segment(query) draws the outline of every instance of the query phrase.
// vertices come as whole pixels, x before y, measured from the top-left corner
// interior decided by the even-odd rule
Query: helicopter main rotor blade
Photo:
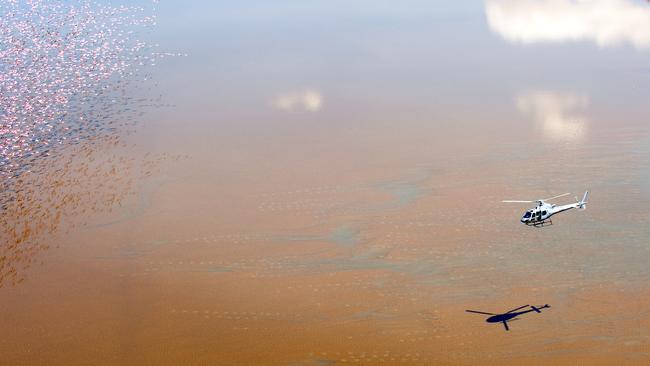
[[[511,313],[524,308],[529,306],[531,305],[526,304],[528,305],[521,306],[515,309],[509,311],[506,313]]]
[[[506,203],[533,203],[538,201],[534,201],[518,200],[504,200],[501,202]]]
[[[466,310],[466,312],[481,314],[488,315],[496,315],[492,313],[478,311],[470,310]]]
[[[554,197],[543,199],[543,201],[547,201],[562,197],[569,195],[571,194],[569,193],[564,193],[566,194],[562,194]]]

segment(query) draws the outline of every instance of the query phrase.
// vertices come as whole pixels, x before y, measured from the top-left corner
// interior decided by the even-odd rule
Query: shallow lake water
[[[155,2],[155,21],[141,37],[172,55],[147,68],[147,84],[119,89],[122,96],[144,101],[118,113],[89,102],[101,124],[128,117],[128,126],[86,136],[42,158],[29,160],[29,170],[14,181],[4,177],[0,297],[1,363],[11,365],[153,365],[508,364],[646,364],[650,362],[650,210],[650,135],[648,97],[650,90],[650,3],[632,0],[491,0],[456,3],[437,1],[217,1]],[[570,203],[587,190],[591,191],[587,210],[571,210],[553,217],[553,226],[529,228],[518,221],[530,204],[504,204],[502,200],[533,200],[571,192],[553,203]],[[501,313],[526,304],[551,307],[519,316],[506,330],[465,309]]]

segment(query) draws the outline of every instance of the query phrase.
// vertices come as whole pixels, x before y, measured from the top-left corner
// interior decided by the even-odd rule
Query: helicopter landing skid
[[[537,228],[546,227],[544,226],[549,226],[553,225],[552,220],[548,219],[548,220],[539,221],[531,223],[527,223],[528,226],[533,226]]]

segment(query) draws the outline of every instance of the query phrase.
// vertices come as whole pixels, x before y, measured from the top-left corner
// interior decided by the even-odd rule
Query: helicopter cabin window
[[[545,216],[546,216],[547,212],[548,211],[542,211],[542,215]]]
[[[528,211],[524,214],[524,218],[529,218],[531,215],[531,213],[532,212]]]

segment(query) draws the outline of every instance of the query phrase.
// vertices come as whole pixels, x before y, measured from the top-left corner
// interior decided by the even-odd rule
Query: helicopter
[[[529,305],[525,305],[501,314],[497,314],[485,312],[470,310],[466,310],[466,312],[488,315],[491,315],[486,320],[486,322],[491,323],[495,323],[502,322],[504,326],[506,331],[509,331],[508,321],[514,321],[517,316],[534,311],[541,314],[541,309],[550,308],[550,305],[546,304],[538,307]],[[532,308],[527,310],[521,311],[516,311],[530,306]]]
[[[505,203],[531,203],[538,202],[536,207],[525,212],[520,221],[524,224],[529,226],[540,227],[552,225],[551,217],[556,214],[575,208],[581,209],[585,209],[586,207],[589,191],[585,191],[583,198],[579,201],[575,196],[576,201],[575,203],[560,205],[550,204],[546,202],[551,200],[569,195],[571,193],[567,193],[553,197],[544,199],[539,199],[535,201],[507,200],[501,201]]]

